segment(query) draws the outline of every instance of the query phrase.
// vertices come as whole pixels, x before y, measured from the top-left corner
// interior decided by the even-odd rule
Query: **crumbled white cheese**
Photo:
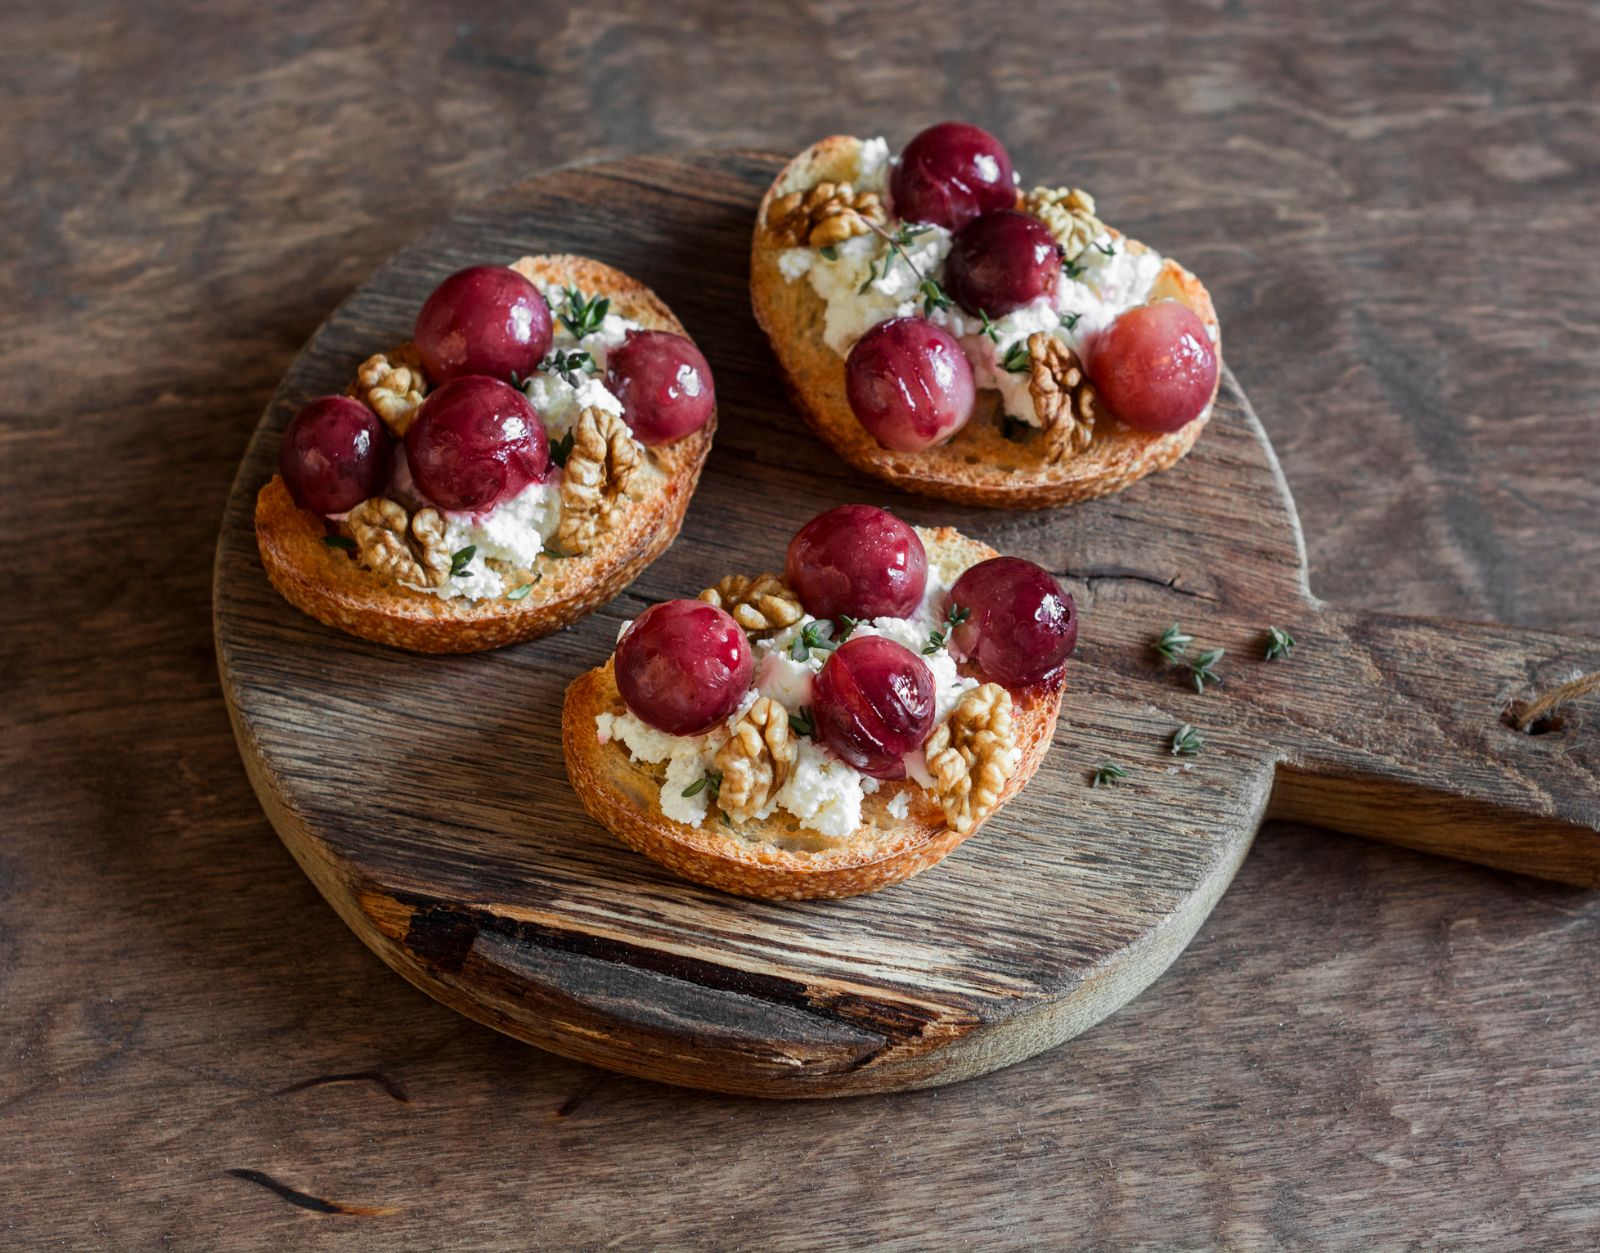
[[[862,141],[858,153],[855,185],[856,191],[871,191],[881,193],[886,190],[890,155],[887,140],[881,136]]]
[[[898,820],[903,820],[908,816],[909,810],[910,796],[907,791],[902,790],[890,799],[886,807],[888,814]]]
[[[440,510],[445,522],[444,545],[453,555],[470,546],[475,550],[463,569],[439,588],[420,586],[415,589],[447,599],[459,598],[480,599],[502,596],[508,589],[504,578],[485,563],[491,557],[521,569],[531,568],[560,522],[560,470],[554,468],[544,482],[529,485],[522,492],[487,512],[474,514]]]
[[[791,813],[807,827],[824,835],[842,839],[854,833],[861,823],[864,776],[812,740],[801,738],[795,768],[777,797],[779,806]]]
[[[812,250],[804,250],[813,260],[787,263],[796,276],[804,272],[826,304],[823,335],[828,345],[844,356],[864,332],[882,321],[921,312],[918,271],[929,276],[940,273],[950,247],[950,233],[939,226],[921,225],[906,250],[911,265],[876,234],[859,235],[835,247],[836,258],[831,260]],[[780,255],[780,270],[786,264]]]

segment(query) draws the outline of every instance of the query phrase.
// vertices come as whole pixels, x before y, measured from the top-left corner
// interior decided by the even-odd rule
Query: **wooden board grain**
[[[760,155],[710,154],[581,167],[534,180],[469,209],[404,250],[338,309],[290,370],[247,454],[225,516],[216,565],[216,637],[225,690],[251,778],[280,835],[340,915],[390,964],[448,1005],[551,1050],[641,1075],[745,1094],[807,1096],[915,1087],[980,1073],[1052,1046],[1110,1013],[1166,968],[1220,897],[1269,809],[1575,883],[1600,884],[1595,752],[1570,721],[1554,735],[1519,735],[1501,719],[1506,706],[1575,667],[1600,669],[1600,644],[1571,637],[1328,611],[1308,593],[1299,524],[1269,444],[1230,374],[1207,435],[1181,466],[1107,500],[1064,511],[1002,516],[886,494],[830,457],[789,410],[745,302],[744,250],[755,202],[779,162]],[[652,601],[702,587],[708,571],[773,568],[797,525],[833,503],[886,500],[915,523],[949,523],[1056,571],[1077,594],[1085,623],[1055,750],[1024,797],[938,869],[878,896],[801,905],[752,902],[698,889],[624,849],[580,810],[562,775],[557,716],[565,683],[604,657],[619,625]],[[270,591],[255,556],[248,505],[270,471],[282,422],[309,396],[338,389],[372,345],[401,335],[430,286],[453,267],[529,251],[588,252],[635,275],[660,292],[706,349],[717,378],[724,425],[681,540],[631,590],[568,633],[520,648],[466,658],[417,658],[345,638],[295,614]],[[1226,647],[1225,685],[1200,695],[1150,651],[1151,638],[1175,618],[1205,647]],[[1286,627],[1301,643],[1292,661],[1260,661],[1265,626]],[[1200,758],[1174,759],[1167,747],[1182,722],[1206,738]],[[1089,772],[1108,759],[1130,770],[1115,788],[1089,790]]]

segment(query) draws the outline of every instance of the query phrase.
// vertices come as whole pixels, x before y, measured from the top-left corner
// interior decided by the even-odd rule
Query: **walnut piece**
[[[925,745],[926,761],[950,829],[965,835],[993,811],[1008,780],[1014,775],[1019,763],[1012,720],[1012,700],[1008,691],[996,683],[986,683],[966,693],[946,720],[936,728]]]
[[[627,490],[642,461],[642,449],[621,417],[607,410],[590,406],[582,411],[573,429],[574,443],[566,461],[560,489],[561,515],[557,531],[558,545],[570,555],[587,551],[599,536],[619,523]]]
[[[1075,352],[1058,337],[1043,331],[1028,336],[1027,345],[1030,362],[1029,391],[1037,415],[1049,439],[1051,460],[1056,461],[1069,454],[1083,451],[1091,443],[1098,406],[1098,395]]]
[[[387,353],[374,354],[359,366],[356,382],[348,389],[350,394],[363,401],[377,414],[396,438],[403,438],[427,392],[427,384],[418,354],[413,344],[407,343]]]
[[[757,635],[786,628],[798,621],[804,612],[794,592],[775,574],[765,573],[754,576],[728,575],[713,587],[700,592],[699,599],[725,609],[748,634]]]
[[[1025,210],[1041,219],[1064,249],[1066,261],[1072,261],[1105,232],[1106,228],[1095,215],[1095,202],[1089,194],[1079,189],[1036,187],[1028,192],[1024,200]]]
[[[855,192],[850,184],[823,181],[806,192],[793,192],[774,200],[767,214],[768,227],[780,244],[790,247],[808,246],[818,248],[840,243],[850,238],[868,233],[871,224],[880,226],[888,219],[879,194],[871,192]]]
[[[730,817],[746,821],[766,806],[786,782],[797,758],[798,746],[789,729],[788,715],[785,707],[772,698],[763,697],[756,700],[734,725],[730,739],[716,752],[715,765],[722,774],[716,802]]]
[[[401,504],[386,498],[374,497],[356,506],[347,516],[345,524],[356,544],[358,562],[380,576],[414,586],[440,587],[449,577],[452,561],[444,542],[444,520],[435,508],[423,508],[412,519]]]

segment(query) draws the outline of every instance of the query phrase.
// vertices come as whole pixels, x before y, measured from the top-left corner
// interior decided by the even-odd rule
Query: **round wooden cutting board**
[[[344,920],[391,966],[450,1007],[535,1045],[628,1073],[727,1092],[802,1097],[893,1090],[973,1077],[1055,1045],[1113,1013],[1176,958],[1230,881],[1264,816],[1278,814],[1570,882],[1600,886],[1600,717],[1569,707],[1525,735],[1505,712],[1541,689],[1600,667],[1600,641],[1334,610],[1310,596],[1296,512],[1269,444],[1231,373],[1197,449],[1175,468],[1108,499],[1064,510],[1014,514],[964,509],[895,494],[833,458],[790,409],[748,305],[747,254],[754,205],[781,162],[767,155],[717,153],[586,166],[540,177],[472,207],[403,251],[335,311],[291,367],[249,447],[225,514],[216,563],[215,631],[222,681],[249,776],[282,839]],[[853,500],[885,504],[918,525],[947,523],[1055,571],[1076,595],[1084,624],[1055,745],[1029,789],[939,867],[880,894],[836,902],[762,903],[701,889],[628,850],[580,808],[565,779],[559,737],[561,698],[570,679],[604,660],[621,624],[658,599],[694,594],[724,572],[778,569],[791,532],[822,509]],[[412,656],[344,636],[296,613],[269,588],[250,525],[254,495],[274,470],[280,429],[306,398],[342,390],[367,354],[408,337],[417,306],[446,272],[532,252],[588,253],[639,277],[670,303],[707,354],[716,376],[722,427],[681,538],[630,590],[567,633],[497,652],[457,657]],[[1226,648],[1221,685],[1197,694],[1184,671],[1163,664],[1151,643],[1174,620],[1203,648]],[[1285,628],[1299,643],[1290,660],[1262,660],[1266,627]],[[1182,723],[1204,738],[1199,756],[1174,757],[1169,746]],[[1128,771],[1113,787],[1088,786],[1103,761]]]

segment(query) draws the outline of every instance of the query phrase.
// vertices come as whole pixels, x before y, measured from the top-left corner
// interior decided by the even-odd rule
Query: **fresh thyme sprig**
[[[1093,772],[1091,783],[1091,787],[1107,786],[1122,778],[1127,777],[1127,770],[1117,764],[1108,762],[1100,764]]]
[[[449,577],[458,577],[464,572],[476,554],[476,545],[468,545],[452,554],[451,565]]]
[[[1080,311],[1067,314],[1063,314],[1060,319],[1061,324],[1069,331],[1074,330],[1082,315]]]
[[[999,332],[985,311],[980,309],[979,314],[982,324],[982,334],[990,338],[992,342],[999,344]]]
[[[1012,344],[1000,361],[1001,368],[1008,373],[1025,374],[1032,369],[1031,355],[1025,340],[1018,340]]]
[[[1264,660],[1271,661],[1290,658],[1297,641],[1288,633],[1274,626],[1267,628]]]
[[[1170,662],[1176,662],[1185,652],[1189,644],[1193,642],[1193,637],[1182,632],[1179,623],[1175,622],[1164,631],[1154,644],[1155,650]]]
[[[558,466],[564,467],[575,444],[575,427],[558,439],[550,441],[549,451],[552,462]]]
[[[833,638],[833,624],[826,620],[818,620],[805,625],[795,637],[788,650],[791,659],[800,663],[808,660],[813,650],[827,652],[836,647],[839,641]]]
[[[1170,751],[1173,756],[1198,756],[1203,749],[1204,741],[1192,725],[1183,723],[1175,732],[1172,739]]]
[[[1114,244],[1109,245],[1100,243],[1097,239],[1091,244],[1105,256],[1110,257],[1116,255],[1116,252]]]
[[[789,726],[796,734],[809,738],[815,738],[815,719],[813,707],[806,705],[789,715]]]
[[[950,632],[964,623],[970,615],[970,608],[953,605],[948,610],[940,629],[935,629],[930,635],[928,643],[922,650],[923,655],[933,655],[945,647]]]
[[[860,623],[860,619],[854,618],[847,615],[840,615],[835,621],[836,629],[832,637],[833,646],[844,643]]]
[[[577,287],[569,287],[565,289],[567,305],[566,311],[557,316],[573,337],[580,340],[587,335],[599,330],[609,309],[609,298],[597,296],[589,299]]]
[[[1196,657],[1189,665],[1189,670],[1197,692],[1204,693],[1206,683],[1221,684],[1223,679],[1215,672],[1214,667],[1225,656],[1225,649],[1218,648],[1205,651]]]
[[[595,369],[595,363],[589,351],[581,350],[558,350],[551,354],[545,367],[559,375],[571,387],[576,388],[581,385],[583,374]]]
[[[930,316],[935,309],[947,310],[953,307],[953,302],[938,283],[927,275],[911,260],[907,247],[915,238],[932,228],[925,225],[903,224],[892,234],[872,222],[866,221],[867,227],[888,243],[890,251],[883,259],[881,273],[874,262],[869,268],[869,276],[857,292],[864,295],[874,281],[888,278],[894,256],[898,255],[918,278],[918,291],[923,301],[924,316]]]
[[[701,778],[684,789],[681,793],[684,798],[692,797],[708,789],[710,798],[714,800],[718,797],[723,776],[721,771],[707,770]]]
[[[525,599],[531,592],[534,586],[542,577],[542,572],[536,572],[533,580],[520,586],[506,595],[506,600],[516,602]]]

